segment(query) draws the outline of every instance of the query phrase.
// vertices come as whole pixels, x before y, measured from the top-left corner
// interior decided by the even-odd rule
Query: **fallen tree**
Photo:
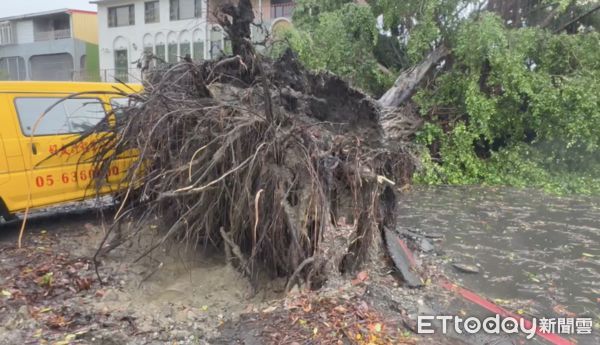
[[[230,262],[249,275],[254,276],[259,268],[290,278],[289,287],[299,278],[314,287],[321,285],[329,276],[357,270],[381,240],[383,227],[393,227],[396,188],[409,181],[414,165],[410,154],[400,145],[385,145],[379,120],[381,110],[377,102],[328,72],[314,73],[307,71],[289,50],[276,62],[260,56],[249,43],[248,16],[249,1],[242,0],[239,5],[225,4],[219,20],[230,35],[235,35],[234,55],[215,61],[194,62],[186,60],[176,64],[160,66],[148,73],[144,92],[131,98],[131,106],[121,110],[126,115],[90,149],[97,153],[95,159],[99,171],[106,171],[122,155],[133,150],[138,153],[138,160],[124,181],[129,187],[117,197],[124,201],[112,229],[118,229],[123,221],[135,220],[135,226],[123,228],[120,235],[109,241],[111,230],[101,245],[102,253],[149,229],[142,224],[158,217],[165,229],[156,245],[148,248],[147,254],[167,240],[178,239],[192,246],[221,248]],[[101,174],[96,180],[96,187],[101,187],[107,178]],[[94,130],[106,132],[105,123]]]

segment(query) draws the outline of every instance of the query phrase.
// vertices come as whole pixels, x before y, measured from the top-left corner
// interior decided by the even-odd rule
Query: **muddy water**
[[[538,317],[553,317],[573,315],[593,317],[596,328],[600,320],[600,199],[577,197],[556,197],[533,191],[524,191],[505,188],[461,187],[437,187],[433,188],[419,188],[405,194],[400,203],[399,225],[416,231],[441,234],[445,237],[437,245],[438,254],[444,257],[445,271],[452,279],[508,308],[523,314]],[[462,274],[452,267],[452,263],[475,265],[481,270],[478,274]]]

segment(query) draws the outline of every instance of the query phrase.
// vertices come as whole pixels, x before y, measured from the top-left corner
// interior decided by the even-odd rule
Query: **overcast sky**
[[[65,8],[87,10],[96,10],[96,6],[89,3],[90,0],[0,0],[0,17],[6,17],[11,16],[45,11]]]

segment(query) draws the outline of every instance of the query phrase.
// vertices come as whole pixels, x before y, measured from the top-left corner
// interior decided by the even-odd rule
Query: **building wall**
[[[129,82],[141,82],[141,71],[137,66],[137,62],[142,63],[145,48],[152,48],[152,52],[156,54],[156,45],[164,44],[168,53],[168,46],[174,44],[178,46],[177,56],[184,55],[179,48],[181,43],[194,42],[200,40],[204,43],[203,56],[199,57],[192,54],[192,58],[210,58],[211,53],[211,42],[221,40],[220,47],[214,48],[226,50],[222,32],[218,31],[219,27],[213,14],[222,0],[202,0],[202,18],[174,21],[170,20],[170,0],[160,0],[160,22],[146,24],[144,3],[149,0],[117,0],[98,4],[99,45],[100,49],[100,73],[102,81],[114,81],[114,76],[122,72],[117,70],[115,63],[115,51],[127,50],[128,71],[130,76]],[[108,28],[108,8],[127,5],[135,4],[135,25]],[[271,0],[252,0],[254,8],[256,21],[260,22],[261,18],[266,29],[270,30],[274,21],[271,17]],[[253,39],[259,42],[263,39],[265,32],[253,27]]]
[[[96,13],[79,11],[71,11],[72,24],[72,28],[73,38],[97,45],[98,43],[98,17]]]
[[[129,82],[139,82],[141,78],[141,73],[134,63],[142,58],[145,46],[152,46],[154,54],[157,43],[163,43],[167,46],[170,42],[178,45],[182,41],[190,40],[190,42],[196,38],[206,41],[208,37],[207,22],[207,1],[203,0],[202,17],[186,20],[170,21],[169,0],[160,0],[160,22],[145,24],[145,14],[144,1],[138,0],[113,1],[108,4],[98,4],[99,37],[101,78],[105,81],[111,81],[115,72],[115,50],[122,50],[126,49],[128,54],[127,59],[129,63],[131,76]],[[118,27],[108,27],[108,8],[116,6],[135,4],[135,25]],[[208,44],[204,43],[204,57],[208,56]]]
[[[72,10],[71,13],[71,18],[73,38],[84,43],[83,50],[79,52],[79,47],[76,55],[80,56],[78,61],[75,57],[74,62],[75,69],[79,71],[75,77],[76,80],[95,81],[100,81],[99,51],[98,22],[98,15],[92,12]],[[82,66],[82,59],[85,55],[85,66]]]
[[[61,39],[59,40],[45,41],[4,46],[0,48],[0,58],[7,57],[12,57],[19,56],[23,58],[27,66],[26,79],[30,80],[33,78],[31,65],[32,57],[38,56],[47,56],[51,60],[53,55],[67,53],[73,58],[73,71],[74,75],[80,74],[80,65],[81,57],[86,54],[86,46],[84,42],[74,39]],[[40,61],[38,57],[37,61]],[[59,74],[63,75],[67,74]]]
[[[71,11],[61,14],[69,20],[71,37],[67,38],[41,41],[36,41],[36,21],[43,26],[46,20],[51,16],[55,17],[60,14],[53,13],[52,15],[18,20],[14,21],[16,44],[0,46],[0,58],[15,57],[21,58],[25,65],[24,78],[28,80],[99,80],[97,24],[97,16],[91,12],[73,11],[73,15],[70,19],[67,15],[71,15]],[[45,27],[39,27],[38,30],[47,31]]]
[[[86,72],[85,79],[87,81],[100,81],[100,72],[99,51],[99,47],[97,44],[87,43],[86,41],[86,67],[84,71]]]
[[[16,22],[15,28],[16,26],[16,40],[17,44],[21,44],[32,43],[34,42],[34,29],[33,20],[24,20]]]

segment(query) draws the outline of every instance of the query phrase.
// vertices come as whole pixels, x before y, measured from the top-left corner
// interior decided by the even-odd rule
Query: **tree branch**
[[[560,32],[570,25],[579,21],[585,17],[593,13],[598,10],[600,10],[600,2],[587,11],[583,13],[572,19],[566,23],[561,25],[558,29],[554,30],[554,33],[558,33]]]

